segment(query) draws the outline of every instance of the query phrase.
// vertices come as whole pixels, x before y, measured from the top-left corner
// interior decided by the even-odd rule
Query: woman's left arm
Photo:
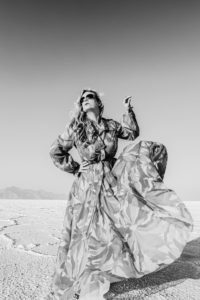
[[[130,97],[124,100],[126,101],[128,99],[128,101],[124,103],[127,111],[123,114],[123,118],[121,123],[114,121],[116,122],[117,130],[117,137],[123,139],[132,140],[136,139],[139,135],[139,128],[135,114],[132,107],[130,103]]]

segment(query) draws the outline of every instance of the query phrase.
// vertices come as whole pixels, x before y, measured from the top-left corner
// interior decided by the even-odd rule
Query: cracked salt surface
[[[65,201],[47,200],[13,200],[8,199],[4,200],[0,200],[0,287],[0,300],[44,300],[49,291],[55,264],[55,258],[60,239],[60,235],[64,218],[66,203]]]
[[[66,201],[46,200],[17,200],[7,199],[5,200],[0,200],[0,238],[8,241],[7,248],[12,247],[20,251],[26,251],[33,254],[48,255],[55,256],[56,254],[59,242],[65,211]]]

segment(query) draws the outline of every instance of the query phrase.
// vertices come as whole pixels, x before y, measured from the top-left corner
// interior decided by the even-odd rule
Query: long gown
[[[161,269],[179,258],[192,230],[192,218],[185,206],[173,190],[169,189],[164,185],[163,181],[167,160],[167,151],[164,145],[150,141],[134,141],[137,136],[136,131],[137,122],[131,107],[128,112],[124,114],[122,123],[109,119],[102,118],[98,127],[92,120],[87,120],[85,125],[87,138],[84,142],[78,139],[72,126],[67,126],[62,134],[56,139],[51,148],[50,154],[55,165],[62,170],[74,174],[75,178],[67,200],[61,240],[58,249],[55,268],[52,280],[53,299],[60,300],[72,300],[74,293],[80,294],[80,300],[106,299],[102,296],[109,290],[110,283],[120,281],[126,278],[138,278],[144,275]],[[89,170],[78,174],[79,165],[68,152],[74,145],[77,149],[82,161],[90,161]],[[126,139],[132,141],[122,152],[116,160],[115,156],[118,145],[118,138]]]

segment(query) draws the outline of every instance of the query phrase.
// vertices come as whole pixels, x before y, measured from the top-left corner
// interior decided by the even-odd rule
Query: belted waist
[[[88,164],[92,164],[90,165],[95,164],[101,162],[108,162],[112,167],[115,163],[117,159],[117,158],[109,156],[108,156],[103,159],[86,160],[83,160],[83,162],[88,162]]]

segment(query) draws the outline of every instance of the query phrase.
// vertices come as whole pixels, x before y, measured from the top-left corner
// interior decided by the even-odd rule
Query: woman
[[[118,159],[114,158],[118,145],[118,138],[134,141],[139,135],[139,128],[129,97],[125,101],[126,112],[123,116],[122,124],[110,119],[102,118],[103,104],[97,92],[92,90],[83,90],[78,103],[79,110],[77,115],[53,144],[50,153],[52,160],[57,167],[64,171],[72,173],[76,176],[68,198],[61,239],[57,255],[57,259],[52,283],[53,293],[53,299],[65,300],[78,299],[84,300],[105,299],[103,295],[109,290],[110,283],[133,277],[138,278],[146,274],[159,270],[172,262],[179,257],[188,239],[192,226],[191,216],[184,205],[172,190],[167,189],[162,181],[165,170],[167,158],[166,148],[158,143],[143,141],[137,143],[133,142],[124,149]],[[77,149],[82,160],[80,166],[68,152],[74,145]]]

